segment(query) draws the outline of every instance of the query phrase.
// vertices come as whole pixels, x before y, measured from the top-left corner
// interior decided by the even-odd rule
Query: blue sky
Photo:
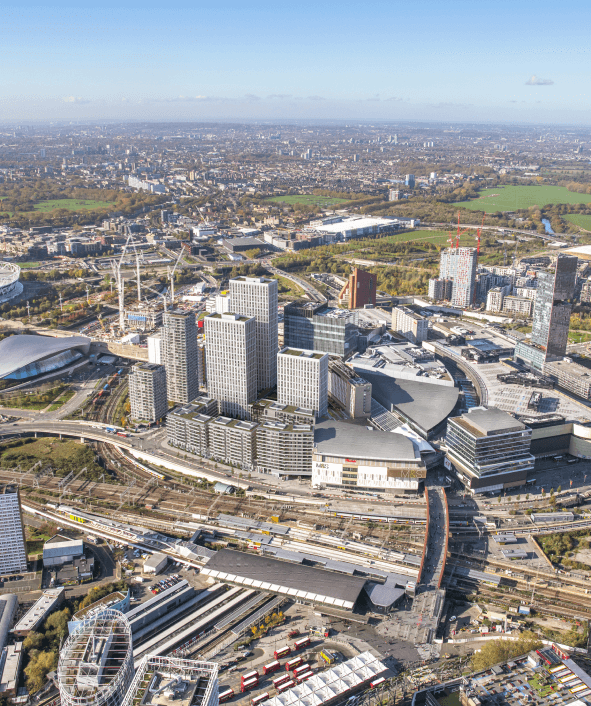
[[[591,123],[589,26],[591,18],[591,3],[577,0],[553,1],[497,0],[491,3],[463,0],[377,0],[332,2],[303,0],[289,3],[250,0],[114,2],[107,0],[86,9],[84,3],[56,0],[50,4],[7,0],[0,11],[2,38],[0,45],[0,120],[88,119],[93,118],[164,120],[312,118],[316,119],[422,120]]]

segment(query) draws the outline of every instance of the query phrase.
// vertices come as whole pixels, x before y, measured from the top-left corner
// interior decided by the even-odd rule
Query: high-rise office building
[[[277,397],[277,403],[312,410],[318,418],[324,416],[328,409],[328,354],[314,351],[292,348],[285,348],[278,354]]]
[[[507,413],[493,407],[486,409],[478,407],[458,417],[448,419],[447,432],[447,460],[455,469],[461,482],[473,492],[486,492],[524,485],[529,471],[533,471],[535,458],[530,453],[532,432],[530,428]]]
[[[167,383],[165,366],[156,364],[142,362],[134,365],[129,378],[129,394],[132,419],[140,421],[155,422],[165,416],[168,410]]]
[[[545,271],[538,273],[538,285],[536,293],[530,344],[518,343],[515,348],[514,359],[542,371],[546,362],[560,359],[565,356],[568,339],[569,326],[574,300],[578,257],[559,254],[554,271]]]
[[[254,316],[248,317],[229,312],[221,314],[210,314],[204,318],[204,325],[207,367],[207,385],[209,397],[218,401],[220,414],[232,417],[248,418],[248,405],[256,399],[257,393],[257,324]]]
[[[188,403],[199,395],[198,377],[199,358],[197,348],[197,330],[194,312],[175,310],[164,313],[161,340],[161,356],[166,369],[168,399],[176,402]]]
[[[453,279],[451,304],[460,307],[467,307],[473,304],[474,299],[477,264],[477,252],[475,248],[463,247],[449,248],[441,251],[440,264],[440,279]]]
[[[277,280],[261,277],[239,277],[230,280],[230,311],[244,317],[254,317],[256,322],[257,370],[257,390],[266,390],[276,385],[277,375],[278,330],[278,285]]]
[[[407,174],[405,177],[405,185],[411,188],[415,188],[415,175],[413,174]]]
[[[0,486],[0,575],[22,572],[27,570],[27,557],[18,486],[9,484]]]
[[[329,308],[323,304],[292,302],[284,307],[284,343],[286,347],[319,351],[339,356],[343,358],[348,356],[357,350],[359,337],[358,314],[353,311]]]

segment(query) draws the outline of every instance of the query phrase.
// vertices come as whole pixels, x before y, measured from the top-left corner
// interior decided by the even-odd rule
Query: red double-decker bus
[[[277,688],[277,692],[278,694],[282,693],[295,686],[295,682],[294,681],[290,679]]]
[[[285,663],[285,668],[287,672],[291,671],[299,666],[303,663],[302,657],[297,657],[291,660],[290,660]]]
[[[308,671],[310,671],[310,666],[307,662],[298,667],[294,669],[293,668],[293,673],[294,677],[296,677]]]
[[[259,683],[259,680],[257,676],[253,678],[243,682],[241,685],[241,692],[243,693],[257,687]]]
[[[297,684],[300,684],[308,679],[312,676],[313,676],[313,671],[309,670],[304,673],[301,673],[298,677],[294,677]]]
[[[380,677],[370,682],[370,686],[372,689],[384,683],[387,680],[383,677]]]
[[[224,702],[229,700],[230,699],[234,696],[234,692],[232,688],[228,688],[223,691],[219,693],[219,703],[224,703]]]
[[[266,692],[264,693],[259,695],[251,699],[251,706],[257,706],[267,699],[269,699],[269,694],[270,693]]]
[[[273,673],[276,671],[280,669],[280,663],[278,660],[274,660],[268,664],[263,666],[263,674],[266,675]]]
[[[284,657],[290,654],[291,650],[290,646],[286,645],[286,646],[280,648],[274,651],[274,655],[275,659],[279,659]]]
[[[274,688],[278,689],[280,686],[289,681],[290,681],[290,677],[288,673],[284,675],[279,677],[273,680],[272,681]]]
[[[241,676],[241,683],[248,681],[253,678],[259,679],[259,674],[257,670],[253,670],[249,672],[242,675]]]
[[[293,651],[297,651],[306,647],[310,645],[310,637],[308,636],[294,642]]]

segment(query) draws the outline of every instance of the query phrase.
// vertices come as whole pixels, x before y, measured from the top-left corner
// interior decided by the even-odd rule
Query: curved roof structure
[[[315,452],[322,455],[338,457],[349,457],[357,459],[404,461],[420,461],[420,456],[410,439],[402,435],[395,435],[390,432],[378,431],[373,431],[364,426],[352,424],[347,422],[330,420],[319,422],[315,427],[314,440]]]
[[[88,354],[91,341],[89,337],[77,336],[58,338],[47,336],[22,334],[10,336],[0,342],[0,378],[23,379],[63,367],[77,358]]]
[[[459,394],[458,388],[388,376],[375,371],[359,367],[355,369],[358,374],[372,384],[372,397],[389,411],[396,411],[415,428],[421,431],[426,438],[451,414],[457,402]]]

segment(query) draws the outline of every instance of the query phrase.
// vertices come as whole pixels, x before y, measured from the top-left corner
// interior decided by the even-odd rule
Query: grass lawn
[[[591,333],[575,332],[569,332],[568,339],[570,343],[577,343],[586,342],[591,340]]]
[[[13,468],[20,464],[22,469],[29,469],[40,460],[53,466],[57,476],[62,477],[73,471],[79,472],[84,466],[88,469],[86,477],[92,479],[99,476],[104,470],[94,461],[94,452],[89,447],[74,440],[61,440],[50,437],[43,437],[23,444],[21,440],[8,442],[0,447],[0,468]]]
[[[546,185],[532,186],[525,185],[521,186],[500,186],[495,188],[481,189],[479,197],[470,201],[459,202],[452,205],[472,210],[490,213],[497,211],[514,211],[520,209],[526,209],[531,206],[543,207],[549,204],[575,204],[591,202],[591,195],[572,192],[565,187]]]
[[[299,204],[303,204],[321,206],[332,206],[349,202],[349,200],[337,198],[315,195],[302,194],[300,195],[289,195],[273,197],[265,200],[267,201],[277,203],[285,203],[290,205]]]
[[[12,218],[17,214],[40,212],[47,213],[59,209],[65,209],[73,212],[91,210],[108,210],[114,208],[115,202],[89,199],[78,199],[64,198],[62,199],[56,199],[41,201],[35,204],[32,211],[20,211],[16,213],[11,213]],[[2,208],[0,198],[0,211]]]
[[[298,285],[292,281],[284,277],[272,274],[268,274],[268,277],[278,280],[279,296],[300,297],[304,295],[304,290]]]
[[[591,215],[581,214],[569,214],[571,215],[562,216],[565,220],[585,230],[591,231]]]
[[[370,239],[352,240],[347,243],[347,247],[350,251],[362,249],[371,249],[373,244],[415,242],[415,241],[428,242],[436,245],[445,246],[449,245],[448,240],[449,236],[447,232],[436,230],[415,230],[413,231],[393,234],[377,239]],[[474,246],[476,243],[475,237],[476,230],[474,229],[463,235],[460,240],[460,245],[465,246]],[[420,246],[420,242],[416,243]]]

